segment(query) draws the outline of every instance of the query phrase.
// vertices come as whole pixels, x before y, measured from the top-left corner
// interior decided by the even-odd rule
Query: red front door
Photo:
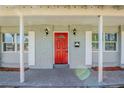
[[[67,64],[68,62],[68,33],[56,33],[54,34],[55,40],[55,44],[54,42],[55,48],[55,64]]]

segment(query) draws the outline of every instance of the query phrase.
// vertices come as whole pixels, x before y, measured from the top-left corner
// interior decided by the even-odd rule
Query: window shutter
[[[124,65],[124,31],[121,31],[121,64]]]

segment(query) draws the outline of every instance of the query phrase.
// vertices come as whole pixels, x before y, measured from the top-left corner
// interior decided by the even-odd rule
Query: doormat
[[[118,67],[119,66],[115,67],[103,67],[103,71],[113,71],[124,70],[124,68]],[[98,67],[93,67],[91,68],[95,71],[98,71]]]
[[[0,71],[20,71],[20,68],[16,68],[4,67],[0,67]],[[24,71],[26,71],[30,68],[25,68]]]
[[[83,68],[81,69],[76,69],[74,70],[76,75],[80,80],[84,80],[88,78],[89,77],[91,73],[89,69],[87,68]]]

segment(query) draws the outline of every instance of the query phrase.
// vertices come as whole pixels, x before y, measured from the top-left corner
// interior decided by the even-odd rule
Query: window
[[[24,34],[24,51],[28,51],[28,34]],[[17,51],[21,50],[20,49],[20,43],[19,45],[20,40],[20,36],[21,35],[17,34]]]
[[[96,33],[92,33],[92,49],[93,51],[97,51],[98,49],[98,34]]]
[[[105,33],[105,50],[108,51],[116,51],[117,49],[117,33]]]
[[[3,43],[2,41],[3,45],[3,51],[15,51],[15,41],[14,34],[6,33],[4,33],[3,36]]]
[[[105,51],[117,51],[117,33],[105,33],[104,36],[105,34],[104,39],[105,37],[104,42],[105,42],[104,47]],[[93,51],[97,51],[98,49],[98,33],[92,33],[92,49]]]
[[[19,34],[3,33],[2,36],[3,50],[4,51],[19,51],[19,47],[20,49],[19,44],[20,40],[19,42],[20,38]],[[24,51],[28,51],[28,34],[24,34]]]

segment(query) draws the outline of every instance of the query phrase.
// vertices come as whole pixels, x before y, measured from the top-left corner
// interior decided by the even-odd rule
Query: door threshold
[[[69,64],[55,64],[54,63],[53,68],[69,68]]]

